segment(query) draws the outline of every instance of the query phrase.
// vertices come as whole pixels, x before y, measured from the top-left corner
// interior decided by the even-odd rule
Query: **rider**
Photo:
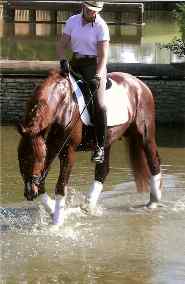
[[[95,150],[91,159],[97,163],[103,163],[104,159],[104,147],[106,142],[107,130],[107,122],[106,109],[104,103],[104,96],[106,85],[106,75],[107,71],[106,67],[108,59],[109,41],[110,39],[108,26],[99,13],[103,8],[104,3],[101,1],[94,1],[83,1],[81,13],[72,16],[67,20],[59,47],[59,52],[61,65],[66,62],[64,53],[66,47],[70,47],[73,53],[71,64],[72,69],[77,73],[80,73],[81,75],[89,84],[91,91],[94,96],[95,107],[94,120],[95,125],[97,142]]]

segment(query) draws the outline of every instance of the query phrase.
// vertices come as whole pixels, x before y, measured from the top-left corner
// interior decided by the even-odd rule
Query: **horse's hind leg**
[[[151,175],[150,180],[150,200],[148,204],[149,209],[150,208],[153,208],[157,206],[157,203],[159,203],[161,199],[162,193],[162,179],[160,165],[160,161],[157,149],[157,146],[154,138],[149,140],[144,141],[144,149],[146,156]]]
[[[109,164],[110,150],[110,146],[105,148],[105,158],[103,163],[101,164],[96,164],[95,171],[95,178],[91,186],[90,187],[89,191],[86,196],[85,204],[81,206],[82,210],[86,211],[87,212],[92,211],[96,206],[100,195],[103,189],[103,184],[108,174],[109,170]]]

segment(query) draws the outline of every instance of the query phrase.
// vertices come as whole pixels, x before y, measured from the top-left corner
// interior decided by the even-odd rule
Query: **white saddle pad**
[[[112,85],[110,89],[106,90],[105,99],[105,103],[107,111],[107,125],[110,126],[114,126],[122,124],[127,122],[129,117],[129,113],[130,103],[127,96],[125,95],[124,97],[124,93],[123,86],[117,84],[112,79]],[[93,125],[90,120],[90,116],[86,106],[85,103],[83,95],[78,85],[72,76],[70,74],[70,80],[72,84],[74,92],[75,92],[77,99],[79,107],[79,110],[81,114],[81,118],[84,124],[87,125]]]

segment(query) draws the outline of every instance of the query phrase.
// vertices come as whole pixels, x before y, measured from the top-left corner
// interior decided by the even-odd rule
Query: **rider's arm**
[[[106,66],[108,59],[109,42],[110,41],[99,41],[97,44],[97,65],[96,74],[100,76],[100,77],[104,74],[106,67]]]
[[[70,43],[71,37],[68,35],[64,33],[65,34],[63,34],[61,39],[57,45],[57,52],[59,56],[59,59],[64,59],[65,57],[65,53],[66,49],[70,48]]]

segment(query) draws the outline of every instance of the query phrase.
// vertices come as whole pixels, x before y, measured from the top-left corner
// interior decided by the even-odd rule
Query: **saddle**
[[[112,87],[106,90],[105,101],[104,101],[106,109],[107,115],[107,124],[109,127],[119,125],[128,122],[129,118],[129,113],[132,113],[132,109],[129,98],[125,93],[125,89],[123,85],[117,84],[114,80],[110,79]],[[94,99],[91,93],[89,93],[89,88],[83,80],[75,80],[71,73],[69,77],[71,82],[74,93],[73,92],[74,99],[78,104],[81,118],[82,122],[87,126],[93,126],[94,122],[91,118],[95,117],[93,112],[94,106],[93,107]],[[87,92],[85,96],[82,95]],[[87,99],[85,104],[85,98]],[[88,109],[87,108],[88,105]]]
[[[87,109],[91,118],[92,123],[93,123],[94,111],[94,98],[93,93],[90,88],[88,84],[80,75],[76,73],[72,70],[70,72],[71,76],[72,75],[80,89],[84,97],[84,100],[87,107]],[[107,76],[106,86],[106,90],[110,89],[112,85],[112,83],[111,79]]]

